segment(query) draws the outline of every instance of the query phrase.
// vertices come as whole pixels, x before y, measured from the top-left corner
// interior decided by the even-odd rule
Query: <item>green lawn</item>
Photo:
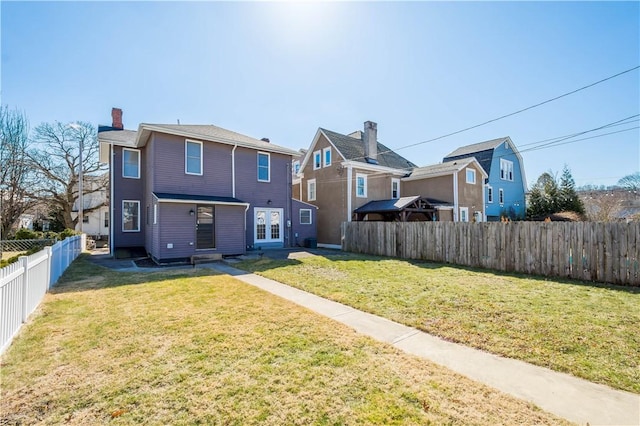
[[[631,392],[640,393],[640,289],[560,281],[466,269],[442,264],[422,263],[376,257],[342,254],[326,257],[317,256],[280,261],[266,259],[243,262],[235,266],[302,289],[428,332],[446,339],[543,366]]]
[[[95,267],[83,256],[71,266],[54,292],[49,295],[1,360],[0,424],[191,424],[260,425],[439,424],[561,424],[565,422],[530,405],[361,335],[346,327],[229,277],[203,269],[163,270],[153,273],[120,273]]]

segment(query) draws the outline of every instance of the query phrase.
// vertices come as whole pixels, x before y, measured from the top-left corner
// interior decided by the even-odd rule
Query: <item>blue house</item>
[[[526,182],[523,159],[509,136],[500,138],[461,147],[447,155],[442,162],[446,162],[471,157],[475,157],[488,175],[488,179],[485,179],[485,212],[487,221],[498,221],[502,217],[508,217],[512,219],[524,218],[526,211],[525,199],[526,187]]]

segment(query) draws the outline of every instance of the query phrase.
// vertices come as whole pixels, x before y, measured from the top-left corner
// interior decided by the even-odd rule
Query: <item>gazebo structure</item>
[[[387,221],[391,222],[396,221],[404,222],[411,221],[435,221],[440,220],[439,213],[439,207],[451,208],[451,204],[437,200],[416,196],[410,196],[396,199],[380,200],[371,201],[355,210],[353,217],[355,221]]]

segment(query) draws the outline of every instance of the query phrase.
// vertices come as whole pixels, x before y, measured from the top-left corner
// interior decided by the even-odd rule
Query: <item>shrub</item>
[[[16,232],[15,237],[16,240],[34,239],[38,239],[42,237],[40,235],[38,232],[25,228],[21,228]]]

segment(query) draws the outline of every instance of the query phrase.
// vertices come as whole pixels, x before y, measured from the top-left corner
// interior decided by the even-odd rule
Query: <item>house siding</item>
[[[499,220],[501,215],[506,214],[516,215],[515,217],[524,217],[526,212],[525,195],[522,165],[515,153],[510,147],[507,149],[504,142],[494,149],[493,157],[491,167],[491,172],[489,176],[488,183],[493,189],[493,202],[488,204],[488,188],[485,188],[485,209],[488,220]],[[514,181],[504,180],[500,178],[500,158],[513,162],[513,169]],[[499,203],[499,189],[503,189],[504,193],[504,203]]]
[[[453,204],[454,200],[453,181],[452,175],[445,175],[436,177],[406,181],[402,181],[402,195],[407,196],[418,195],[422,197],[435,199]]]
[[[122,178],[122,171],[123,151],[121,146],[114,146],[111,161],[113,161],[113,179],[114,191],[112,203],[112,223],[110,224],[113,228],[114,248],[139,247],[143,247],[145,243],[145,208],[143,192],[145,165],[145,154],[144,150],[140,150],[141,161],[140,162],[140,179]],[[133,200],[140,201],[140,232],[122,232],[122,204],[123,200]]]
[[[486,189],[483,183],[484,181],[480,167],[471,164],[459,171],[458,174],[458,219],[459,217],[459,207],[467,207],[470,216],[470,220],[472,220],[475,212],[480,212],[482,219],[480,220],[484,220],[483,193]],[[475,170],[476,176],[476,183],[472,184],[466,183],[466,169],[471,169]]]
[[[293,226],[292,225],[293,237],[292,246],[303,246],[305,239],[312,238],[317,238],[317,207],[307,203],[301,202],[297,200],[293,200],[292,208]],[[311,224],[300,224],[300,209],[309,209],[311,212]]]

